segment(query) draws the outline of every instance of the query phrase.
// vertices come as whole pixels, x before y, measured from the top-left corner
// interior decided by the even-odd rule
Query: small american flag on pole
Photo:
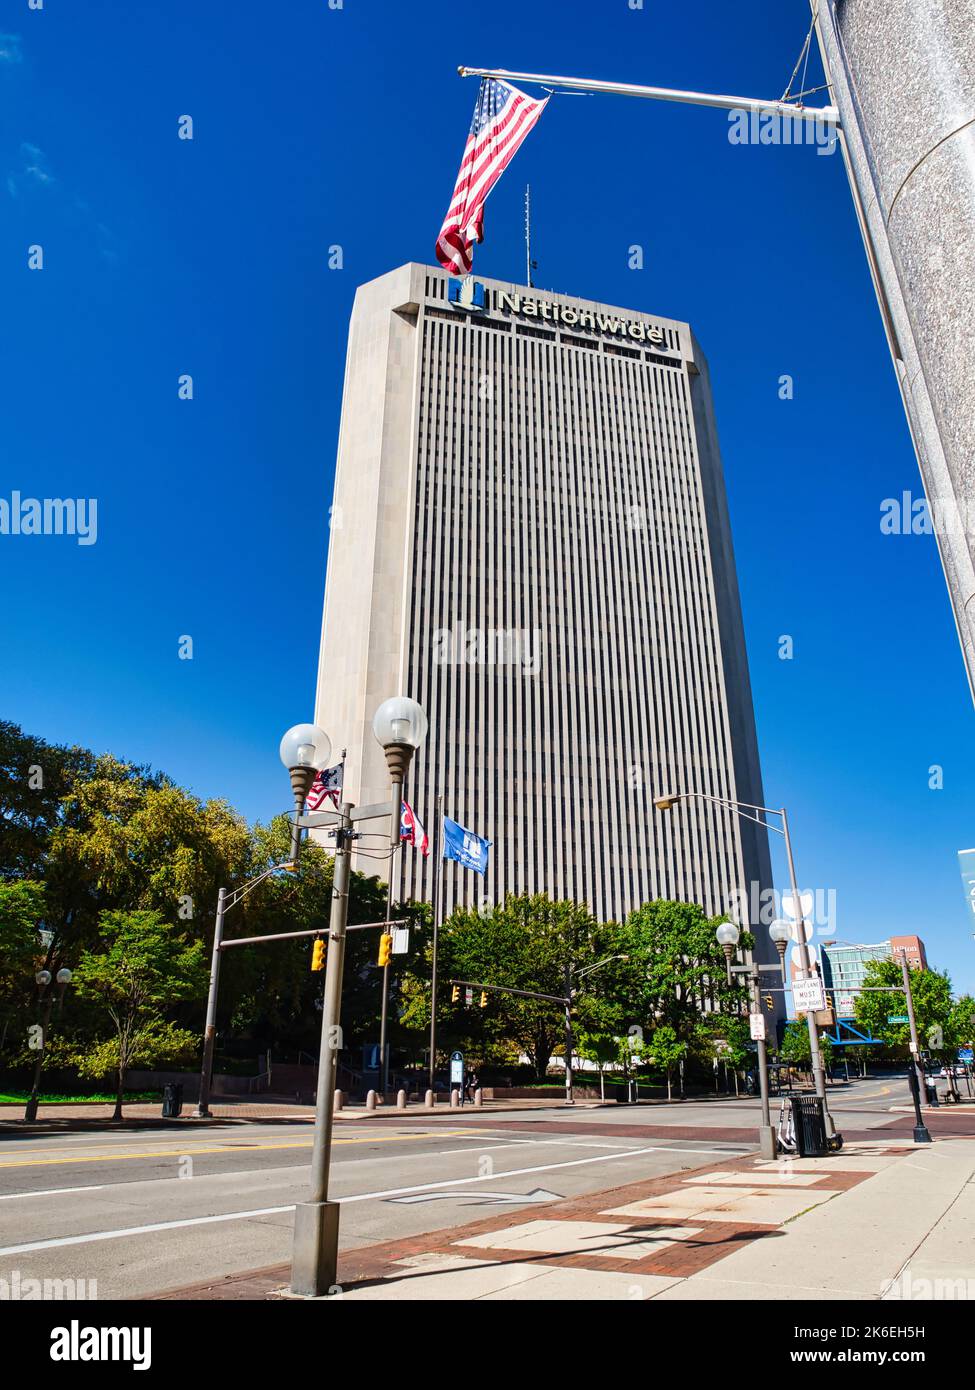
[[[306,805],[308,810],[313,812],[319,810],[323,803],[330,799],[337,809],[343,782],[344,763],[340,763],[332,767],[319,771],[306,798]]]
[[[484,204],[489,194],[527,135],[536,123],[549,98],[534,100],[504,80],[482,79],[472,123],[451,201],[436,243],[436,255],[439,263],[454,274],[465,275],[471,273],[473,245],[483,240]]]

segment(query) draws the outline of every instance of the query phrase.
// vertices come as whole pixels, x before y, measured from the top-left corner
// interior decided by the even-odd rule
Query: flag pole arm
[[[758,98],[703,93],[658,87],[547,75],[472,68],[461,65],[458,70],[461,77],[494,78],[509,81],[523,81],[567,90],[655,99],[679,103],[794,117],[806,120],[828,121],[836,126],[840,125],[838,109],[834,106],[806,107],[779,100],[766,100]]]

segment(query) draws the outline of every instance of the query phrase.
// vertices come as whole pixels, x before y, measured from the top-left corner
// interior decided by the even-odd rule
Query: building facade
[[[435,842],[438,809],[493,842],[485,877],[449,863],[442,871],[442,909],[536,891],[586,902],[600,919],[617,919],[655,896],[692,901],[746,923],[738,904],[759,901],[771,882],[767,834],[716,805],[689,800],[667,815],[654,811],[653,796],[680,789],[761,804],[762,788],[735,568],[706,361],[687,323],[492,280],[459,281],[436,269],[411,263],[359,288],[352,313],[331,525],[316,715],[337,748],[347,748],[345,794],[356,803],[380,802],[389,794],[385,760],[371,733],[372,712],[390,694],[409,694],[424,706],[431,729],[412,766],[406,796]],[[397,882],[402,897],[429,899],[439,851],[427,859],[407,847]]]
[[[927,959],[923,942],[916,936],[898,936],[876,944],[859,944],[840,942],[830,942],[821,944],[823,978],[827,989],[834,991],[832,1000],[838,1017],[853,1017],[856,993],[862,988],[871,964],[880,961],[898,959],[901,951],[905,951],[910,968],[927,968]]]

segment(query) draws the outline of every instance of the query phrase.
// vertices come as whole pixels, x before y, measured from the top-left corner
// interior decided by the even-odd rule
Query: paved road
[[[295,1202],[305,1198],[312,1129],[308,1122],[246,1121],[42,1136],[4,1136],[0,1144],[0,1277],[96,1279],[100,1298],[134,1297],[288,1260]],[[341,1244],[347,1249],[447,1227],[506,1205],[542,1210],[550,1195],[573,1196],[704,1164],[713,1157],[750,1150],[758,1103],[732,1100],[635,1107],[554,1107],[517,1114],[414,1116],[348,1120],[337,1126],[331,1195],[342,1202]],[[890,1105],[902,1099],[896,1082],[863,1081],[835,1093],[832,1106],[845,1127],[865,1130],[891,1121]]]

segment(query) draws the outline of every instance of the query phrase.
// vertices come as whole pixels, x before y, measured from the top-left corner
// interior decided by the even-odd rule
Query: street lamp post
[[[72,978],[72,971],[65,967],[60,969],[55,977],[45,968],[36,972],[35,979],[39,992],[38,1000],[40,1007],[41,1017],[38,1056],[35,1066],[31,1092],[25,1107],[24,1121],[32,1122],[36,1119],[39,1103],[39,1092],[49,1026],[54,997],[51,989],[52,977],[56,978],[59,1013],[62,1006],[65,989]]]
[[[769,930],[779,954],[778,966],[761,966],[750,960],[740,965],[732,965],[732,957],[740,939],[740,930],[736,924],[725,921],[718,925],[715,935],[725,954],[729,984],[734,974],[741,974],[747,979],[749,992],[749,1014],[761,1016],[759,977],[764,970],[779,969],[784,974],[784,954],[789,932],[785,923],[775,922]],[[760,1128],[760,1151],[764,1159],[777,1160],[778,1148],[775,1130],[771,1122],[767,1054],[767,1045],[764,1036],[756,1038],[759,1075],[759,1086],[762,1121]]]
[[[402,844],[401,825],[404,781],[415,749],[426,735],[427,721],[423,710],[416,702],[404,697],[394,697],[385,701],[376,712],[373,722],[374,735],[384,750],[392,788],[391,804],[390,851],[386,912],[387,923],[392,919],[394,892],[394,872],[399,863],[397,856]],[[381,1093],[385,1102],[389,1077],[387,1046],[390,962],[383,964],[380,1040]]]
[[[297,1295],[320,1296],[335,1287],[337,1271],[339,1208],[328,1196],[337,1058],[342,1045],[341,998],[347,923],[352,841],[356,838],[355,823],[386,816],[395,816],[394,828],[399,831],[399,806],[395,796],[389,801],[358,807],[344,800],[337,813],[321,812],[299,817],[301,828],[332,826],[336,839],[323,1006],[314,1135],[308,1200],[296,1206],[292,1264],[291,1291]],[[398,769],[401,786],[413,752],[426,734],[428,720],[416,701],[401,699],[386,701],[374,720],[374,732],[385,749],[391,774]]]
[[[194,1118],[210,1118],[209,1103],[212,1081],[216,1031],[216,1016],[221,959],[224,947],[223,937],[225,913],[238,904],[243,897],[271,874],[279,870],[296,871],[296,864],[293,859],[270,867],[235,890],[229,891],[223,886],[219,887],[215,920],[202,1059],[198,1103]],[[293,830],[292,847],[295,843]]]
[[[797,941],[802,978],[809,978],[818,973],[814,968],[809,953],[806,937],[805,913],[800,900],[786,808],[769,808],[693,791],[682,791],[657,798],[653,804],[660,811],[670,811],[681,799],[695,799],[708,801],[733,811],[742,818],[783,835],[787,857],[795,920],[798,931]],[[808,1010],[806,1015],[810,1046],[811,1064],[815,1092],[822,1102],[827,1136],[829,1140],[839,1139],[828,1106],[825,1082],[825,1074],[814,1012]],[[781,825],[772,824],[768,819],[769,815],[781,818]]]

